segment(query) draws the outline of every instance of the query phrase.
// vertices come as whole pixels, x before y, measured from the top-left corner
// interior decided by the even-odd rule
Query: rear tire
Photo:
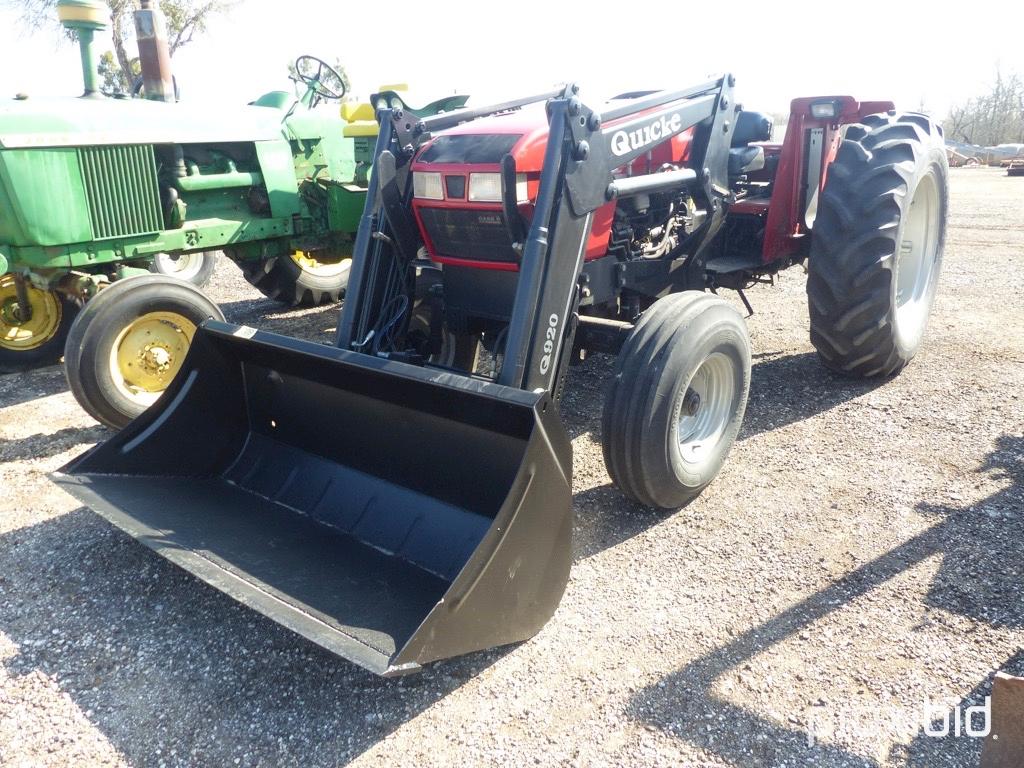
[[[216,251],[207,251],[175,255],[162,253],[156,255],[150,266],[150,272],[175,277],[190,283],[200,288],[205,287],[210,281],[214,273],[220,253]]]
[[[611,387],[605,401],[602,426],[604,460],[611,478],[626,496],[648,507],[670,509],[681,507],[700,493],[717,476],[740,429],[748,397],[751,374],[751,352],[745,323],[737,311],[719,297],[694,290],[663,297],[646,311],[620,351]]]
[[[181,280],[160,275],[127,278],[100,291],[84,308],[70,330],[65,351],[65,371],[71,391],[83,409],[100,422],[115,429],[121,429],[155,402],[178,373],[197,327],[208,318],[225,320],[221,310],[197,288]]]
[[[831,166],[814,221],[807,287],[812,342],[827,367],[844,374],[859,377],[890,376],[907,365],[919,349],[935,295],[944,247],[948,201],[948,164],[941,130],[925,115],[907,113],[872,115],[849,127]]]
[[[242,261],[238,262],[247,281],[269,298],[291,306],[301,306],[310,307],[339,301],[343,296],[348,283],[351,258],[346,256],[333,260],[320,262],[311,254],[298,254],[276,257],[260,261]]]
[[[45,291],[28,285],[29,297],[33,310],[31,318],[25,323],[17,313],[17,300],[13,274],[2,274],[0,278],[0,373],[14,373],[58,363],[63,353],[66,338],[80,308],[74,299],[55,291]]]

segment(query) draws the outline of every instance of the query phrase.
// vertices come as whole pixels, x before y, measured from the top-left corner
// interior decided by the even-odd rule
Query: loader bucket
[[[199,329],[179,375],[157,404],[121,432],[53,474],[55,482],[129,534],[209,584],[320,645],[376,673],[390,676],[415,670],[427,662],[528,639],[540,629],[555,610],[566,585],[571,557],[571,446],[549,397],[452,374],[210,321]]]

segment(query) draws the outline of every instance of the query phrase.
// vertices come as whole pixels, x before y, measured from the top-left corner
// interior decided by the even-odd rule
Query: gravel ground
[[[375,678],[249,611],[162,560],[51,485],[45,475],[108,434],[77,408],[57,367],[0,380],[0,766],[123,765],[423,765],[976,766],[981,742],[967,737],[930,739],[920,731],[923,701],[934,702],[937,716],[984,700],[994,670],[1024,674],[1024,340],[1020,320],[1024,248],[1024,181],[993,170],[953,170],[951,228],[940,292],[924,351],[900,377],[884,384],[844,381],[820,367],[807,340],[803,273],[795,269],[750,294],[757,313],[749,322],[756,357],[746,426],[721,476],[698,500],[675,514],[657,514],[628,504],[608,481],[599,445],[601,395],[612,366],[597,357],[573,371],[563,409],[575,448],[575,563],[567,592],[554,619],[531,642],[434,665],[417,676],[391,681]],[[337,309],[282,314],[225,264],[211,289],[231,320],[327,341]]]

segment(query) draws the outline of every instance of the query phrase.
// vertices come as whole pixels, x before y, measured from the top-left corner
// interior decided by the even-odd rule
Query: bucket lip
[[[163,532],[151,528],[106,499],[90,486],[98,476],[68,474],[63,469],[48,474],[51,480],[109,522],[161,556],[231,598],[321,647],[375,674],[387,677],[403,675],[418,671],[421,665],[414,663],[392,663],[402,649],[398,647],[392,656],[382,653],[290,604],[205,557],[199,552],[181,547],[172,541],[166,541]]]
[[[210,319],[200,325],[197,332],[240,347],[250,340],[292,354],[297,353],[400,377],[441,388],[455,387],[483,396],[532,408],[536,408],[550,397],[546,390],[529,391],[476,378],[452,371],[385,359],[358,352],[243,326]]]

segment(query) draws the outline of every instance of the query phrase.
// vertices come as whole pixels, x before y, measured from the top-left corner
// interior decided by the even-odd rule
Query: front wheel
[[[741,315],[720,297],[689,290],[662,298],[646,311],[620,351],[611,387],[604,404],[602,431],[605,464],[613,481],[626,496],[648,507],[670,509],[681,507],[700,493],[718,474],[739,432],[747,403],[751,374],[751,354],[747,330]]]
[[[20,305],[14,274],[2,274],[0,278],[0,373],[13,373],[59,362],[64,350],[65,340],[80,308],[74,299],[55,291],[45,291],[28,284],[26,290],[29,305],[27,311]]]
[[[208,284],[214,273],[219,255],[218,251],[206,251],[183,254],[172,254],[162,253],[155,255],[149,269],[152,273],[165,275],[178,278],[201,288]]]
[[[88,303],[71,328],[65,351],[65,369],[70,388],[79,404],[92,416],[109,427],[121,429],[155,402],[178,374],[198,326],[208,318],[225,319],[219,307],[191,284],[161,275],[132,277],[118,282],[101,291]]]

